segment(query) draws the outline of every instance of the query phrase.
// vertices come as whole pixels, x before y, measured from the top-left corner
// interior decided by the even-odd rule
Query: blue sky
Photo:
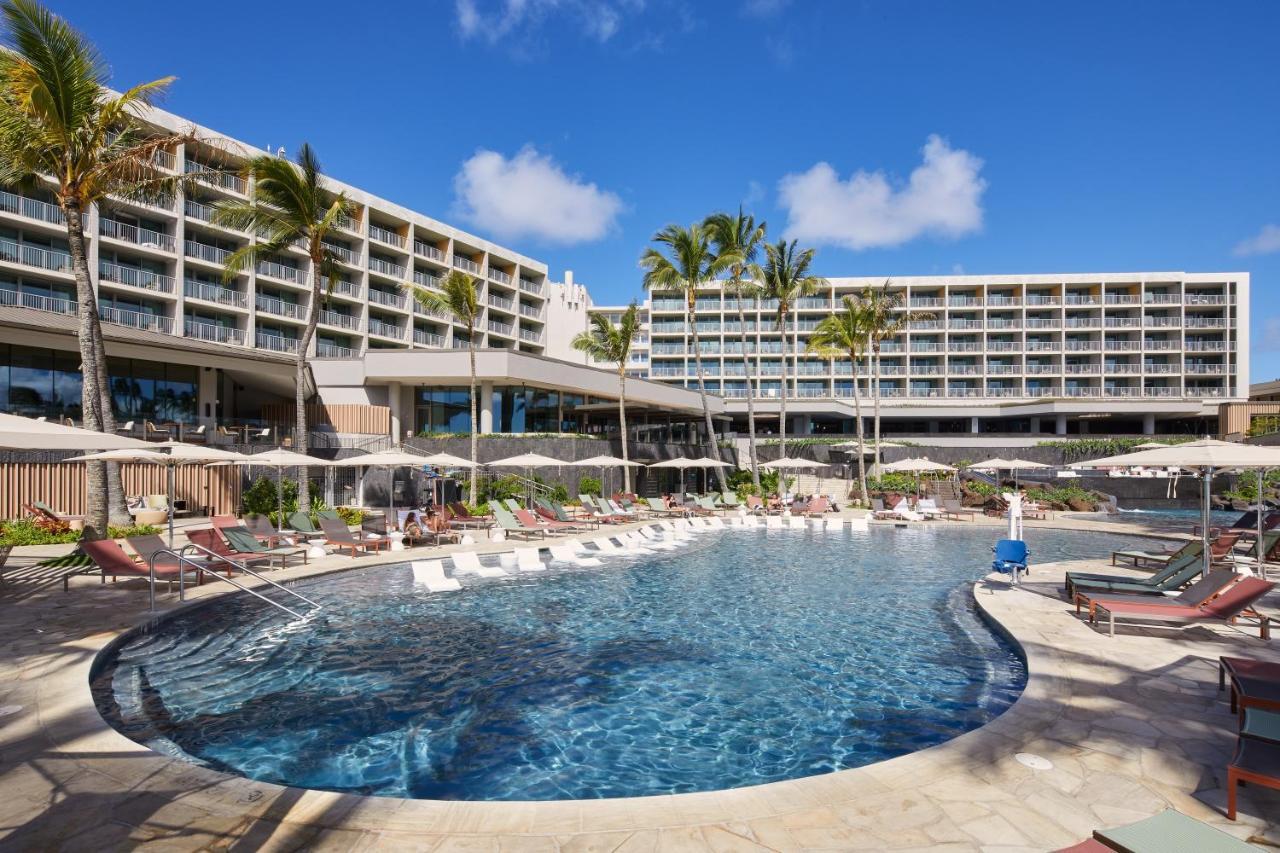
[[[351,4],[326,0],[152,5],[149,12],[99,0],[69,0],[52,6],[92,37],[110,60],[117,87],[171,73],[179,78],[163,106],[236,138],[293,149],[309,140],[334,176],[547,261],[555,277],[569,267],[600,301],[622,301],[639,293],[638,257],[652,233],[670,221],[688,222],[743,203],[768,222],[775,238],[785,233],[818,247],[818,272],[830,276],[1150,270],[1243,270],[1253,274],[1253,381],[1280,377],[1280,118],[1280,65],[1274,53],[1280,6],[1273,2],[836,2],[787,0],[445,0]]]

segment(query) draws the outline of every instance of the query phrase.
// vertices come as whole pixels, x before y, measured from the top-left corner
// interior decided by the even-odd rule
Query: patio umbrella
[[[63,460],[69,462],[107,461],[126,462],[149,462],[167,466],[168,545],[172,548],[174,536],[175,474],[177,466],[192,464],[208,464],[214,462],[232,462],[246,458],[239,453],[174,441],[153,443],[142,449],[118,449],[88,454]]]
[[[331,462],[331,467],[360,467],[369,468],[378,467],[392,469],[403,467],[421,467],[428,464],[426,456],[406,451],[400,448],[341,459],[336,459]],[[398,525],[399,521],[395,506],[394,489],[394,476],[393,474],[389,496],[389,505],[394,525]],[[363,492],[363,477],[360,491]]]
[[[1052,466],[1042,463],[1018,459],[1007,460],[997,457],[966,466],[969,470],[984,471],[994,471],[997,475],[1002,470],[1009,470],[1013,473],[1015,481],[1015,488],[1017,488],[1017,471],[1022,470],[1051,468]]]
[[[848,441],[831,445],[831,449],[848,450],[857,450],[859,446],[858,441]],[[900,443],[888,441],[882,441],[878,444],[881,449],[886,448],[899,448],[907,446]],[[874,444],[872,441],[864,440],[863,444],[870,452],[874,453]]]
[[[0,413],[0,447],[8,449],[41,450],[78,450],[83,451],[117,449],[133,449],[153,447],[153,444],[125,436],[98,432],[20,416]]]
[[[1280,448],[1204,439],[1191,442],[1075,463],[1070,468],[1102,468],[1135,466],[1178,467],[1198,472],[1202,478],[1202,534],[1204,574],[1210,571],[1209,522],[1211,482],[1215,473],[1235,469],[1257,470],[1259,509],[1257,515],[1258,559],[1259,573],[1265,578],[1264,553],[1262,553],[1263,513],[1261,509],[1261,496],[1265,469],[1280,467]]]
[[[468,468],[475,467],[476,463],[471,460],[445,453],[438,453],[431,455],[422,457],[422,464],[445,468]]]
[[[693,458],[676,457],[647,465],[651,468],[674,468],[680,470],[680,491],[683,496],[684,488],[683,472],[687,468],[699,468],[704,467],[704,463],[711,463],[705,467],[725,466],[725,463],[716,463],[711,460],[703,458],[691,459]]]
[[[1152,441],[1139,444],[1134,446],[1133,450],[1148,450],[1172,446],[1166,443],[1156,441]]]
[[[532,506],[531,498],[533,489],[532,469],[540,467],[559,467],[572,463],[534,453],[524,454],[484,463],[483,465],[494,467],[511,467],[526,468],[527,505]]]
[[[600,455],[568,463],[569,464],[576,467],[598,467],[604,469],[610,469],[616,467],[644,467],[641,463],[612,456],[606,455]]]
[[[916,473],[917,498],[919,496],[920,486],[920,474],[925,473],[954,473],[957,469],[951,466],[931,461],[924,457],[901,459],[895,462],[880,466],[882,472]]]
[[[277,477],[277,511],[278,521],[277,532],[282,533],[284,529],[283,520],[283,469],[288,468],[326,467],[334,465],[335,460],[323,459],[279,448],[275,448],[254,454],[244,455],[238,460],[225,463],[216,462],[211,464],[232,464],[246,466],[263,466],[276,468]]]
[[[794,470],[798,470],[822,468],[826,467],[827,464],[807,459],[782,457],[776,460],[760,463],[760,467],[764,468]]]

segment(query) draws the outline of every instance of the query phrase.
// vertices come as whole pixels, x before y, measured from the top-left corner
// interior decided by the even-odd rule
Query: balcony
[[[947,347],[942,343],[928,342],[920,342],[912,341],[910,347],[910,351],[914,353],[919,352],[943,352]]]
[[[1066,364],[1063,368],[1063,372],[1070,375],[1095,374],[1100,373],[1100,365],[1096,364]]]
[[[258,261],[254,267],[258,275],[263,275],[299,285],[303,284],[303,275],[298,268],[271,261]]]
[[[218,265],[224,265],[232,253],[232,251],[205,244],[188,238],[184,243],[184,254],[188,257],[194,258]]]
[[[831,301],[824,297],[802,297],[796,301],[796,308],[803,310],[829,310],[831,307]]]
[[[1001,296],[987,296],[986,301],[987,307],[1017,307],[1021,305],[1022,301],[1019,297]],[[1056,304],[1056,302],[1047,302],[1039,304]]]
[[[1175,294],[1165,294],[1149,293],[1144,295],[1143,299],[1143,303],[1148,305],[1159,304],[1177,304],[1181,301],[1179,295]]]
[[[951,296],[946,300],[949,307],[980,307],[984,304],[984,300],[980,297]]]
[[[1092,306],[1099,305],[1100,301],[1098,297],[1091,295],[1080,295],[1067,295],[1064,299],[1064,304],[1068,306]]]
[[[542,311],[541,307],[529,305],[524,303],[520,303],[519,308],[519,312],[522,316],[539,320],[542,318]]]
[[[247,300],[245,294],[240,291],[194,280],[188,279],[184,281],[184,293],[185,297],[237,308],[247,308]]]
[[[286,337],[279,334],[258,330],[255,339],[256,346],[261,349],[282,353],[297,353],[299,348],[299,342],[298,338]]]
[[[1118,375],[1133,375],[1142,373],[1141,366],[1136,364],[1125,364],[1114,363],[1105,365],[1103,373]]]
[[[406,238],[389,229],[369,223],[369,237],[382,243],[403,249],[406,244]]]
[[[241,176],[230,171],[215,168],[195,160],[187,159],[184,164],[184,171],[188,174],[195,174],[199,179],[208,184],[243,195],[247,192],[247,183]]]
[[[1099,351],[1101,348],[1101,341],[1067,341],[1064,346],[1065,350],[1071,352],[1078,352]]]
[[[0,306],[20,307],[50,313],[69,315],[78,315],[78,304],[72,300],[0,288]]]
[[[1212,305],[1225,305],[1229,303],[1225,295],[1209,294],[1200,294],[1188,293],[1185,298],[1186,304],[1195,306]]]
[[[986,372],[991,375],[1010,375],[1017,374],[1020,370],[1019,366],[1015,365],[995,364],[988,364],[986,368]],[[978,373],[979,372],[976,368],[973,372]]]
[[[304,320],[306,315],[306,306],[297,303],[287,302],[275,297],[259,294],[255,297],[255,304],[258,310],[275,316],[288,318],[300,321]]]
[[[1185,348],[1187,351],[1198,352],[1225,352],[1228,348],[1226,342],[1220,341],[1187,341]]]
[[[422,241],[414,239],[414,251],[417,255],[443,262],[445,258],[444,252],[434,246]]]
[[[441,335],[423,330],[414,329],[413,338],[415,344],[423,345],[432,347],[441,348],[445,347],[445,338]]]
[[[910,309],[926,309],[940,307],[944,306],[944,299],[935,297],[914,297],[909,300],[908,305]]]
[[[961,376],[972,375],[981,375],[982,369],[975,365],[949,365],[947,371],[948,374]],[[1011,367],[1006,371],[1002,367],[999,372],[1014,372]]]
[[[141,312],[116,308],[104,305],[99,305],[98,310],[101,321],[109,324],[127,327],[144,331],[156,332],[172,336],[174,326],[172,318]]]
[[[402,338],[402,332],[399,326],[393,323],[390,323],[370,317],[368,323],[368,328],[369,334],[390,338],[398,339]]]
[[[18,215],[28,219],[36,220],[57,225],[65,225],[65,218],[60,208],[53,204],[6,191],[0,191],[0,211]]]
[[[427,272],[415,270],[412,277],[414,283],[420,286],[436,290],[441,290],[441,279],[437,276]]]
[[[1058,296],[1035,295],[1027,295],[1026,300],[1027,306],[1056,306],[1060,304],[1060,300]]]
[[[955,341],[948,343],[947,348],[948,352],[978,352],[982,350],[982,344],[977,342],[960,342]]]
[[[514,301],[508,298],[504,298],[490,293],[487,298],[487,304],[491,307],[504,311],[514,313]]]
[[[1227,328],[1227,319],[1220,317],[1188,317],[1185,321],[1185,326],[1189,328]]]
[[[521,328],[519,331],[519,336],[521,340],[532,343],[541,344],[543,339],[542,333],[536,330]]]
[[[0,261],[21,264],[25,266],[65,273],[71,273],[71,256],[67,252],[44,248],[25,243],[21,243],[8,239],[0,239]]]
[[[543,295],[543,284],[521,277],[519,283],[519,289],[527,293],[539,296]],[[683,310],[685,304],[679,300],[658,300],[654,302],[655,310]],[[672,302],[676,303],[677,308],[657,308],[657,302]]]
[[[1103,388],[1103,395],[1109,397],[1119,397],[1123,398],[1132,397],[1139,397],[1142,393],[1142,389],[1136,386],[1108,385]]]
[[[795,398],[828,398],[832,396],[829,390],[825,387],[805,387],[803,386],[796,389]]]
[[[1212,398],[1229,396],[1228,388],[1216,386],[1188,386],[1186,390],[1186,396],[1195,397],[1208,397]]]
[[[1092,397],[1097,397],[1101,396],[1102,387],[1090,386],[1068,386],[1063,389],[1063,396],[1071,398]]]
[[[360,318],[358,316],[328,309],[322,309],[319,315],[319,322],[331,326],[351,330],[358,330]]]
[[[1180,318],[1176,317],[1167,317],[1149,316],[1144,319],[1145,326],[1149,328],[1169,328],[1181,326],[1182,322]]]
[[[99,280],[155,292],[173,293],[175,289],[175,280],[169,276],[134,267],[130,267],[102,261],[99,266]]]
[[[1144,363],[1143,367],[1144,373],[1155,375],[1161,375],[1174,374],[1178,372],[1178,365],[1174,364],[1160,363]]]
[[[208,223],[212,222],[213,217],[215,210],[213,206],[204,204],[190,199],[184,199],[184,211],[186,216]]]
[[[1109,306],[1116,305],[1136,305],[1140,302],[1139,297],[1133,295],[1113,294],[1109,294],[1104,297],[1104,303]]]
[[[476,275],[481,274],[481,267],[475,262],[462,256],[454,254],[451,259],[452,265],[457,268]]]
[[[395,293],[379,290],[375,288],[370,288],[368,295],[370,303],[388,307],[399,310],[405,310],[407,303],[407,296],[402,293]]]
[[[951,387],[947,389],[947,396],[953,398],[966,398],[979,397],[983,396],[982,389],[974,387]]]
[[[1103,325],[1107,328],[1137,328],[1141,327],[1141,319],[1136,317],[1106,317]]]
[[[943,328],[943,321],[935,320],[917,320],[909,322],[909,328],[914,331],[923,330],[939,330]]]
[[[940,387],[912,387],[910,390],[910,396],[914,398],[939,398],[944,396],[944,390]]]
[[[1175,397],[1180,396],[1179,389],[1175,387],[1149,386],[1143,388],[1143,395],[1146,397]]]
[[[359,299],[362,292],[361,287],[358,283],[342,279],[331,279],[326,276],[321,276],[319,282],[324,293],[352,299]]]
[[[316,344],[316,353],[318,357],[325,358],[355,358],[358,354],[357,350],[328,342],[321,341]]]
[[[1152,340],[1148,339],[1143,341],[1143,349],[1151,351],[1169,351],[1179,349],[1178,341],[1158,340]]]
[[[1056,318],[1029,318],[1025,321],[1027,329],[1057,329],[1060,325],[1060,321]]]
[[[1184,371],[1189,374],[1204,375],[1219,375],[1227,373],[1227,366],[1220,364],[1187,364]]]
[[[1019,319],[1001,318],[988,318],[987,324],[989,329],[1008,330],[1020,330],[1023,322]]]
[[[323,248],[331,252],[341,261],[349,265],[358,267],[360,263],[361,253],[357,250],[331,243],[326,241],[322,241]]]
[[[429,308],[415,300],[413,306],[414,313],[421,316],[431,317],[453,322],[455,319],[448,311],[440,311],[433,308]]]
[[[219,343],[224,343],[239,346],[244,343],[244,334],[242,330],[236,328],[223,326],[191,319],[187,319],[184,324],[184,332],[187,337]]]
[[[982,320],[964,320],[952,319],[947,323],[947,328],[953,330],[976,330],[984,328]]]
[[[405,276],[405,267],[399,264],[376,257],[371,255],[368,260],[368,270],[396,279],[403,279]]]
[[[1141,349],[1142,345],[1140,341],[1123,340],[1107,340],[1104,344],[1104,348],[1109,351],[1136,351]]]
[[[1020,389],[1015,387],[992,386],[988,386],[984,396],[998,398],[1023,396]]]
[[[489,268],[487,275],[490,280],[506,285],[510,285],[512,282],[512,276],[500,270]]]
[[[1051,364],[1028,364],[1025,369],[1025,373],[1031,375],[1042,375],[1057,374],[1062,372],[1061,368],[1057,365]]]

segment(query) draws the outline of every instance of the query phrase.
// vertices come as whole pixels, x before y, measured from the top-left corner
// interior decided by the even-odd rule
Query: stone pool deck
[[[1225,767],[1234,743],[1234,719],[1217,690],[1216,657],[1225,653],[1280,661],[1280,639],[1267,645],[1245,629],[1120,630],[1113,640],[1078,620],[1055,591],[1066,568],[1103,569],[1105,560],[1036,565],[1029,582],[1016,590],[994,578],[975,585],[975,600],[1024,648],[1031,673],[1027,689],[1012,709],[986,726],[934,748],[866,767],[806,779],[720,792],[623,800],[523,803],[405,801],[291,789],[220,774],[151,752],[118,734],[101,719],[91,701],[87,676],[96,652],[122,631],[146,619],[146,589],[136,582],[102,586],[93,578],[77,578],[68,594],[58,588],[0,590],[0,850],[382,850],[693,851],[911,849],[970,851],[1051,850],[1087,837],[1095,827],[1127,823],[1171,807],[1267,847],[1280,845],[1280,794],[1253,787],[1242,789],[1240,821],[1223,817]],[[271,574],[277,581],[388,561],[333,558]],[[1141,528],[1063,520],[1027,525],[1087,528],[1114,535]],[[1031,753],[1052,761],[1052,769],[1033,770],[1014,759],[1016,753]],[[211,583],[190,593],[196,599],[232,592],[227,584]],[[395,554],[397,560],[444,554],[450,548]],[[869,619],[910,619],[910,614],[866,614]],[[481,551],[502,550],[511,544],[487,543]],[[177,596],[165,595],[162,608],[174,608]]]

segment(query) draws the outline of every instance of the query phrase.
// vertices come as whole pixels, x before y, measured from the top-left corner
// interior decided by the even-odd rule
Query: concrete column
[[[790,434],[797,435],[808,435],[811,430],[811,416],[807,414],[795,415],[793,422],[793,428]]]
[[[218,371],[209,367],[200,367],[198,374],[196,423],[206,426],[206,432],[212,433],[215,427],[218,393]]]
[[[479,388],[479,397],[477,401],[480,423],[480,434],[493,434],[493,415],[492,406],[493,382],[481,382]]]
[[[390,415],[390,435],[393,443],[398,443],[403,433],[402,421],[403,413],[403,397],[400,383],[392,382],[387,385],[388,404]]]
[[[1155,418],[1154,413],[1145,413],[1143,416],[1143,421],[1142,430],[1144,435],[1153,435],[1155,432]]]
[[[980,425],[979,418],[975,416],[970,418],[970,432],[975,435],[979,434],[980,430]]]
[[[1088,434],[1090,430],[1089,429],[1089,421],[1086,419],[1081,419],[1079,423],[1079,430],[1080,434]]]
[[[1030,417],[1030,432],[1033,434],[1037,434],[1041,432],[1041,419],[1038,417]]]
[[[1067,419],[1065,414],[1057,414],[1055,420],[1055,435],[1067,435]]]
[[[928,432],[932,434],[940,432],[940,423],[936,420],[930,420],[928,423]]]

